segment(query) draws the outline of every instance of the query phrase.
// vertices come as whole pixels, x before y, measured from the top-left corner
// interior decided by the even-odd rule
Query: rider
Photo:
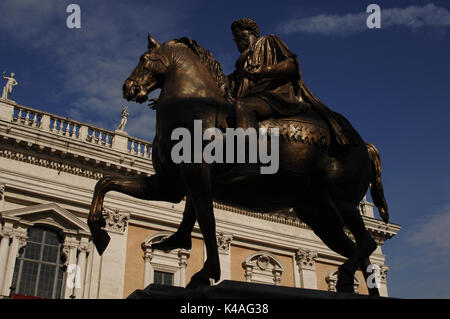
[[[261,36],[256,21],[246,18],[233,21],[231,28],[235,42],[241,54],[235,65],[235,71],[228,76],[230,93],[233,100],[236,114],[236,126],[245,129],[249,127],[258,127],[257,122],[273,117],[289,116],[305,112],[309,106],[302,99],[299,85],[301,76],[296,55],[290,51],[280,38],[274,35]]]
[[[241,54],[236,63],[234,72],[228,76],[228,99],[233,103],[236,116],[236,126],[245,129],[249,127],[258,128],[258,121],[262,121],[271,117],[285,117],[303,113],[310,107],[314,108],[329,124],[334,141],[341,145],[349,144],[336,115],[311,93],[302,80],[297,56],[291,52],[281,39],[274,35],[260,36],[258,25],[252,19],[244,18],[232,22],[231,29],[237,46]]]

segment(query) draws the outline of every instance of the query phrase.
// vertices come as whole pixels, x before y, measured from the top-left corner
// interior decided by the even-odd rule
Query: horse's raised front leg
[[[168,183],[169,179],[156,174],[151,176],[125,177],[117,177],[107,176],[100,179],[95,186],[94,192],[88,219],[88,223],[93,238],[93,242],[96,247],[99,254],[102,255],[110,240],[110,238],[106,231],[102,229],[106,223],[102,215],[104,197],[108,191],[115,191],[123,193],[139,199],[164,201],[173,202],[180,202],[184,194],[184,189],[178,189]]]
[[[191,233],[195,223],[195,212],[193,203],[191,198],[187,195],[185,207],[183,214],[183,218],[176,232],[164,240],[158,243],[152,245],[152,248],[165,251],[170,251],[170,250],[183,248],[184,249],[192,249],[192,244]]]
[[[188,193],[192,201],[195,213],[200,229],[202,233],[206,248],[207,258],[202,269],[193,276],[186,288],[195,288],[210,284],[210,278],[217,282],[220,280],[220,265],[216,237],[216,231],[211,186],[210,170],[208,164],[183,164],[181,167],[181,173]]]

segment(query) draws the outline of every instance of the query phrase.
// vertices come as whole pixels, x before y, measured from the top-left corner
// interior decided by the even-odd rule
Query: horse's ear
[[[150,33],[148,33],[148,48],[149,50],[154,48],[158,48],[160,46],[159,42],[150,35]]]

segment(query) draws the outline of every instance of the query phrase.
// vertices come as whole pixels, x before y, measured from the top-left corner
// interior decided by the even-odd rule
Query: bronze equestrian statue
[[[309,226],[329,248],[348,259],[339,268],[336,288],[340,292],[353,292],[354,273],[359,267],[367,278],[366,268],[370,264],[369,257],[378,246],[367,230],[357,207],[370,185],[371,195],[383,219],[387,224],[389,217],[381,180],[381,164],[378,150],[371,144],[365,143],[345,118],[327,108],[308,90],[301,80],[297,59],[280,39],[274,36],[260,38],[252,23],[241,19],[232,26],[236,42],[242,54],[236,65],[237,69],[230,77],[226,76],[210,52],[189,38],[175,39],[162,44],[148,35],[148,50],[140,58],[139,63],[123,85],[123,97],[143,104],[151,91],[160,88],[161,92],[156,105],[156,134],[153,142],[152,157],[155,174],[151,176],[121,177],[104,176],[96,183],[88,222],[96,248],[101,255],[109,243],[109,235],[102,228],[105,224],[102,214],[104,196],[109,191],[117,191],[141,199],[178,203],[186,197],[186,203],[182,221],[177,232],[152,248],[166,250],[178,248],[191,248],[191,231],[197,219],[206,246],[207,258],[202,269],[192,277],[186,288],[194,288],[220,279],[220,268],[213,205],[213,201],[245,209],[268,213],[293,208],[298,217]],[[218,163],[185,163],[175,164],[171,157],[171,150],[175,143],[170,136],[176,128],[183,127],[193,132],[195,120],[203,120],[203,129],[245,126],[254,127],[279,128],[281,139],[279,150],[279,171],[274,174],[248,174],[234,165]],[[277,54],[270,59],[258,61],[258,47],[262,43],[267,54]],[[345,225],[353,233],[355,244],[344,231]],[[370,295],[379,295],[377,288],[370,288]]]

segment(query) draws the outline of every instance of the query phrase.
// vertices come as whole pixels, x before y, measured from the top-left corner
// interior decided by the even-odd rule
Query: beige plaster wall
[[[141,247],[142,242],[144,242],[147,237],[159,231],[142,227],[131,225],[129,225],[128,232],[125,271],[124,294],[124,299],[135,290],[144,288],[144,268],[143,251]]]

